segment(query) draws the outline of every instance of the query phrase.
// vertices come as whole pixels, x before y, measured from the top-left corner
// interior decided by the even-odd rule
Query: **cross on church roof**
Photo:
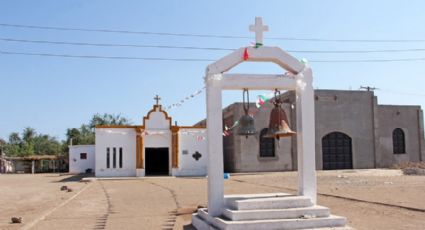
[[[264,25],[263,25],[261,17],[256,17],[255,20],[255,25],[251,25],[250,24],[249,29],[251,32],[255,32],[255,35],[256,45],[263,45],[263,32],[265,32],[269,30],[268,26]]]
[[[156,99],[156,105],[159,105],[159,102],[161,99],[157,94],[154,98],[155,101]]]

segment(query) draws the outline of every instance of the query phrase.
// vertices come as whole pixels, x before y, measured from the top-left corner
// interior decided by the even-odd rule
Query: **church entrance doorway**
[[[145,155],[146,159],[145,166],[145,173],[147,176],[152,175],[164,175],[168,176],[169,174],[169,148],[145,148]]]
[[[353,168],[352,159],[352,142],[351,138],[347,135],[343,133],[339,132],[333,132],[328,134],[322,138],[322,144],[323,166],[323,170],[351,169]]]

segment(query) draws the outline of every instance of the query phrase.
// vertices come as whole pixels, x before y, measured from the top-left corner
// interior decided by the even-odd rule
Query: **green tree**
[[[13,145],[17,145],[21,144],[22,141],[18,132],[12,132],[9,136],[9,144]]]
[[[4,150],[7,144],[7,143],[4,139],[0,138],[0,155],[4,154],[5,153]]]
[[[26,127],[23,131],[22,133],[23,141],[21,147],[21,155],[32,155],[35,153],[34,148],[34,137],[37,135],[35,129],[34,129],[30,127]]]
[[[17,132],[11,132],[8,137],[9,141],[5,147],[4,149],[5,153],[9,156],[17,156],[21,155],[21,151],[22,139],[20,138],[20,134]]]
[[[42,134],[35,136],[33,139],[34,147],[34,151],[36,154],[43,155],[51,155],[60,154],[62,149],[61,148],[61,143],[55,138],[48,135],[43,135]]]
[[[62,146],[63,151],[67,153],[69,150],[68,145],[71,144],[71,138],[73,145],[86,145],[95,144],[95,127],[99,125],[130,125],[131,121],[127,118],[119,114],[117,115],[104,113],[106,114],[97,114],[93,115],[88,124],[84,124],[79,127],[81,128],[68,128],[66,132],[66,140]]]
[[[39,155],[43,155],[47,154],[49,155],[60,154],[62,151],[62,144],[55,138],[45,134],[39,134],[32,128],[28,127],[23,130],[22,135],[22,139],[19,133],[14,132],[9,135],[9,142],[2,145],[6,146],[3,148],[5,153],[10,156],[26,156],[35,154]]]
[[[89,127],[93,129],[94,128],[99,125],[127,125],[131,124],[130,120],[129,119],[124,117],[120,114],[114,115],[116,114],[106,114],[108,113],[102,114],[98,114],[98,113],[94,115],[93,116],[91,120],[90,119]]]
[[[34,129],[30,127],[26,127],[23,131],[22,136],[23,141],[28,143],[32,142],[35,136],[36,136],[36,132],[35,129]]]

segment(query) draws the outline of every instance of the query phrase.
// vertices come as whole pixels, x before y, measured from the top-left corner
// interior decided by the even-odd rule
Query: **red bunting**
[[[243,56],[243,60],[245,60],[245,61],[249,59],[249,57],[248,48],[245,48]]]

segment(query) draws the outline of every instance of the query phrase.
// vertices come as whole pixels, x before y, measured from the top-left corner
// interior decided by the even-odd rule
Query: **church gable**
[[[168,129],[168,131],[171,127],[171,119],[166,112],[162,110],[161,105],[154,105],[153,109],[151,110],[143,120],[144,126],[146,130],[161,130]]]

